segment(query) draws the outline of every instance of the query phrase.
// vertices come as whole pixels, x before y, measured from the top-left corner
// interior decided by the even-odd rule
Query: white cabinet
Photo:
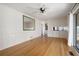
[[[67,38],[68,36],[68,32],[66,31],[50,31],[52,32],[48,32],[48,37],[54,37],[63,38]]]

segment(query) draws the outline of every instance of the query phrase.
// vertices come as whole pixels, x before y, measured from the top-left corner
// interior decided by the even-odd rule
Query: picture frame
[[[32,18],[27,16],[23,15],[23,31],[34,31],[35,29],[35,19]]]

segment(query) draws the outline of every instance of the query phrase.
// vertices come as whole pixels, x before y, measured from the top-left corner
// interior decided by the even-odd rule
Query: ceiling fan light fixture
[[[45,8],[40,8],[40,10],[43,14],[45,12]]]

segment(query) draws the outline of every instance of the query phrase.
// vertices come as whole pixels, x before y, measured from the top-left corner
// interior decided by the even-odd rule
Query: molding
[[[6,48],[2,48],[2,49],[0,49],[0,51],[3,51],[4,50],[18,45],[28,41],[32,41],[33,39],[36,39],[40,37],[42,37],[40,35],[36,37],[33,37],[31,38],[32,37],[28,38],[28,39],[26,38],[24,41],[18,43],[13,45]],[[26,40],[27,39],[27,40]]]

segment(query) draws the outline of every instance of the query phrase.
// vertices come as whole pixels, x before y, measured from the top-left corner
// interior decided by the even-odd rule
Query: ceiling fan
[[[40,9],[41,13],[44,13],[46,9],[41,7]]]
[[[34,7],[28,6],[29,11],[30,9],[34,10],[31,12],[38,14],[45,14],[47,10],[47,8],[45,4],[41,4],[37,7]]]

